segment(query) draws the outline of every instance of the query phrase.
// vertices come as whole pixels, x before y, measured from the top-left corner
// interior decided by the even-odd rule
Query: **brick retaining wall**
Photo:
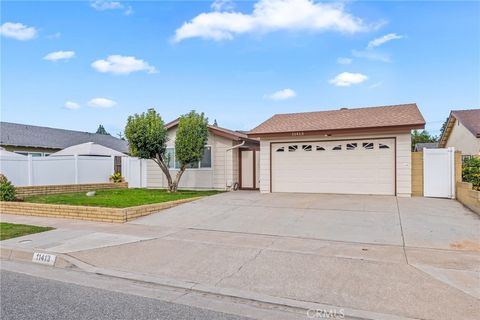
[[[64,193],[85,192],[97,190],[103,190],[124,188],[128,188],[128,182],[122,182],[120,183],[105,183],[83,184],[54,185],[36,186],[32,186],[16,187],[17,198],[21,199],[29,196],[36,195],[59,194]]]
[[[472,190],[472,183],[462,182],[457,182],[456,195],[457,200],[469,208],[473,211],[480,215],[480,191]]]
[[[139,217],[147,215],[185,203],[200,199],[202,197],[195,197],[167,202],[126,208],[112,208],[85,206],[80,206],[36,203],[20,202],[8,202],[0,201],[0,213],[34,216],[75,219],[84,220],[121,223],[129,221]]]

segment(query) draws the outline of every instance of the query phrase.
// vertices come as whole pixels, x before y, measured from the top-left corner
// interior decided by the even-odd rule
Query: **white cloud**
[[[351,64],[353,60],[350,58],[339,57],[337,60],[338,65],[339,64],[346,65]]]
[[[125,15],[129,15],[133,13],[133,9],[132,7],[128,5],[124,5],[124,4],[118,1],[98,0],[93,0],[95,1],[91,1],[91,7],[98,11],[115,10],[123,10]]]
[[[234,6],[235,6],[232,0],[214,0],[211,5],[212,10],[217,11],[229,11],[233,10]]]
[[[388,54],[376,52],[372,50],[352,50],[352,55],[359,58],[363,58],[374,61],[389,62],[391,62],[390,56]]]
[[[264,98],[272,100],[276,100],[276,101],[280,100],[284,100],[292,98],[296,96],[296,92],[294,90],[288,88],[280,90],[268,95],[265,95]]]
[[[360,73],[356,73],[344,72],[339,74],[334,78],[329,81],[330,83],[335,85],[338,86],[346,87],[354,84],[358,84],[363,82],[367,80],[368,78],[367,76]]]
[[[216,40],[232,39],[235,35],[254,32],[265,33],[280,30],[292,30],[323,31],[330,30],[353,33],[369,29],[361,19],[346,12],[342,3],[317,3],[312,0],[259,0],[254,6],[253,12],[249,14],[231,11],[227,12],[214,11],[200,14],[176,30],[174,41],[179,42],[185,39],[197,37]]]
[[[102,59],[94,61],[91,65],[93,68],[99,72],[105,73],[122,74],[128,74],[133,72],[144,71],[148,73],[157,73],[155,67],[151,66],[146,62],[140,59],[138,59],[132,56],[110,55],[106,59]]]
[[[375,39],[369,42],[367,46],[368,49],[374,48],[382,45],[390,41],[404,38],[405,37],[401,35],[397,35],[396,33],[390,33],[388,34],[383,36]]]
[[[65,110],[66,109],[75,110],[80,108],[80,105],[78,103],[70,101],[66,101],[64,105]]]
[[[67,60],[72,58],[75,56],[75,52],[73,51],[55,51],[57,52],[52,52],[46,55],[43,59],[51,61],[63,60]]]
[[[12,38],[23,41],[28,40],[35,38],[37,34],[37,30],[33,27],[29,27],[21,23],[18,23],[6,22],[0,26],[0,34],[6,37]]]
[[[116,105],[117,103],[114,101],[109,99],[103,98],[92,98],[88,103],[88,104],[90,107],[103,108],[110,108]]]

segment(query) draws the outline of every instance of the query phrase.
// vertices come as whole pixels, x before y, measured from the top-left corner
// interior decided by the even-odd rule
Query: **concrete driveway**
[[[397,316],[424,319],[477,319],[480,312],[480,218],[454,200],[419,198],[400,198],[384,196],[323,195],[309,194],[261,194],[257,192],[232,192],[209,197],[148,216],[118,227],[111,226],[109,231],[143,238],[139,240],[111,246],[79,251],[72,250],[69,254],[94,266],[189,282],[193,287],[204,285],[217,288],[238,290],[280,298],[338,306]]]

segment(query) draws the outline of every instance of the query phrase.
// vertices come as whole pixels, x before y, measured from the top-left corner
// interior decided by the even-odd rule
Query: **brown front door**
[[[240,149],[239,156],[239,164],[240,168],[239,172],[240,178],[240,189],[258,189],[258,176],[257,178],[258,173],[257,164],[259,163],[258,159],[258,150],[250,149]]]

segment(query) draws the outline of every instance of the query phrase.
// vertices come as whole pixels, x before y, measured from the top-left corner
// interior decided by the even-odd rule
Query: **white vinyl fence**
[[[46,157],[22,157],[0,156],[0,172],[6,176],[15,186],[28,186],[51,185],[73,184],[104,183],[109,182],[109,177],[114,173],[114,157],[86,156],[68,156]],[[131,187],[146,187],[146,164],[142,168],[143,161],[136,158],[123,157],[122,160],[122,174]]]
[[[122,157],[122,175],[128,183],[129,188],[147,188],[147,160],[131,157]]]

